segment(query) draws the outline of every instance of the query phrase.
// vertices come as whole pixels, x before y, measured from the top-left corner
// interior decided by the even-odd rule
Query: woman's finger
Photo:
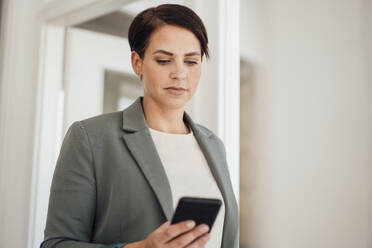
[[[204,248],[207,242],[209,241],[210,237],[210,233],[207,233],[203,235],[198,238],[193,242],[189,245],[184,248]]]
[[[181,234],[189,231],[196,226],[194,221],[184,221],[182,222],[167,226],[165,226],[159,230],[158,235],[159,241],[164,244],[170,241]]]
[[[202,225],[199,225],[195,228],[188,232],[183,234],[169,242],[167,245],[169,245],[169,247],[186,247],[192,243],[200,237],[209,231],[209,229],[208,225],[204,224],[200,224]]]

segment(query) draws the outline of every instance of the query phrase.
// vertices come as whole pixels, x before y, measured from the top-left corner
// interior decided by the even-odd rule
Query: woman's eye
[[[169,62],[169,60],[157,60],[157,64],[158,63],[163,65]]]
[[[186,61],[187,64],[192,65],[197,64],[197,62],[193,61]]]
[[[156,60],[157,62],[158,63],[162,65],[164,65],[170,62],[170,60]],[[195,61],[185,61],[185,63],[189,65],[194,65],[198,63]]]

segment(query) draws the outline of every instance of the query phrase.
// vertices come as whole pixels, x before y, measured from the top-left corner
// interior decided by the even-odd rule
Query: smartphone
[[[171,225],[182,221],[189,220],[195,220],[196,225],[203,224],[207,224],[209,227],[209,232],[211,230],[216,218],[222,203],[221,199],[207,198],[185,197],[181,197],[179,201],[173,216],[172,218]]]

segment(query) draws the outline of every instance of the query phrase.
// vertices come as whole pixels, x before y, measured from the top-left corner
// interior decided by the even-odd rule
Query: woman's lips
[[[173,95],[179,96],[185,94],[186,90],[187,89],[174,87],[168,87],[170,88],[165,88],[168,92],[169,93]]]

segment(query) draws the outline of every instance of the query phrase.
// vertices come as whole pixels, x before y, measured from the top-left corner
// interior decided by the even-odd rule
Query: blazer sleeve
[[[46,225],[44,232],[44,240],[39,247],[44,248],[68,248],[72,247],[89,248],[120,248],[127,243],[123,242],[118,244],[98,244],[90,243],[93,231],[96,201],[96,187],[93,155],[87,134],[81,122],[74,122],[68,130],[63,141],[60,153],[58,158],[51,185],[49,202]]]

